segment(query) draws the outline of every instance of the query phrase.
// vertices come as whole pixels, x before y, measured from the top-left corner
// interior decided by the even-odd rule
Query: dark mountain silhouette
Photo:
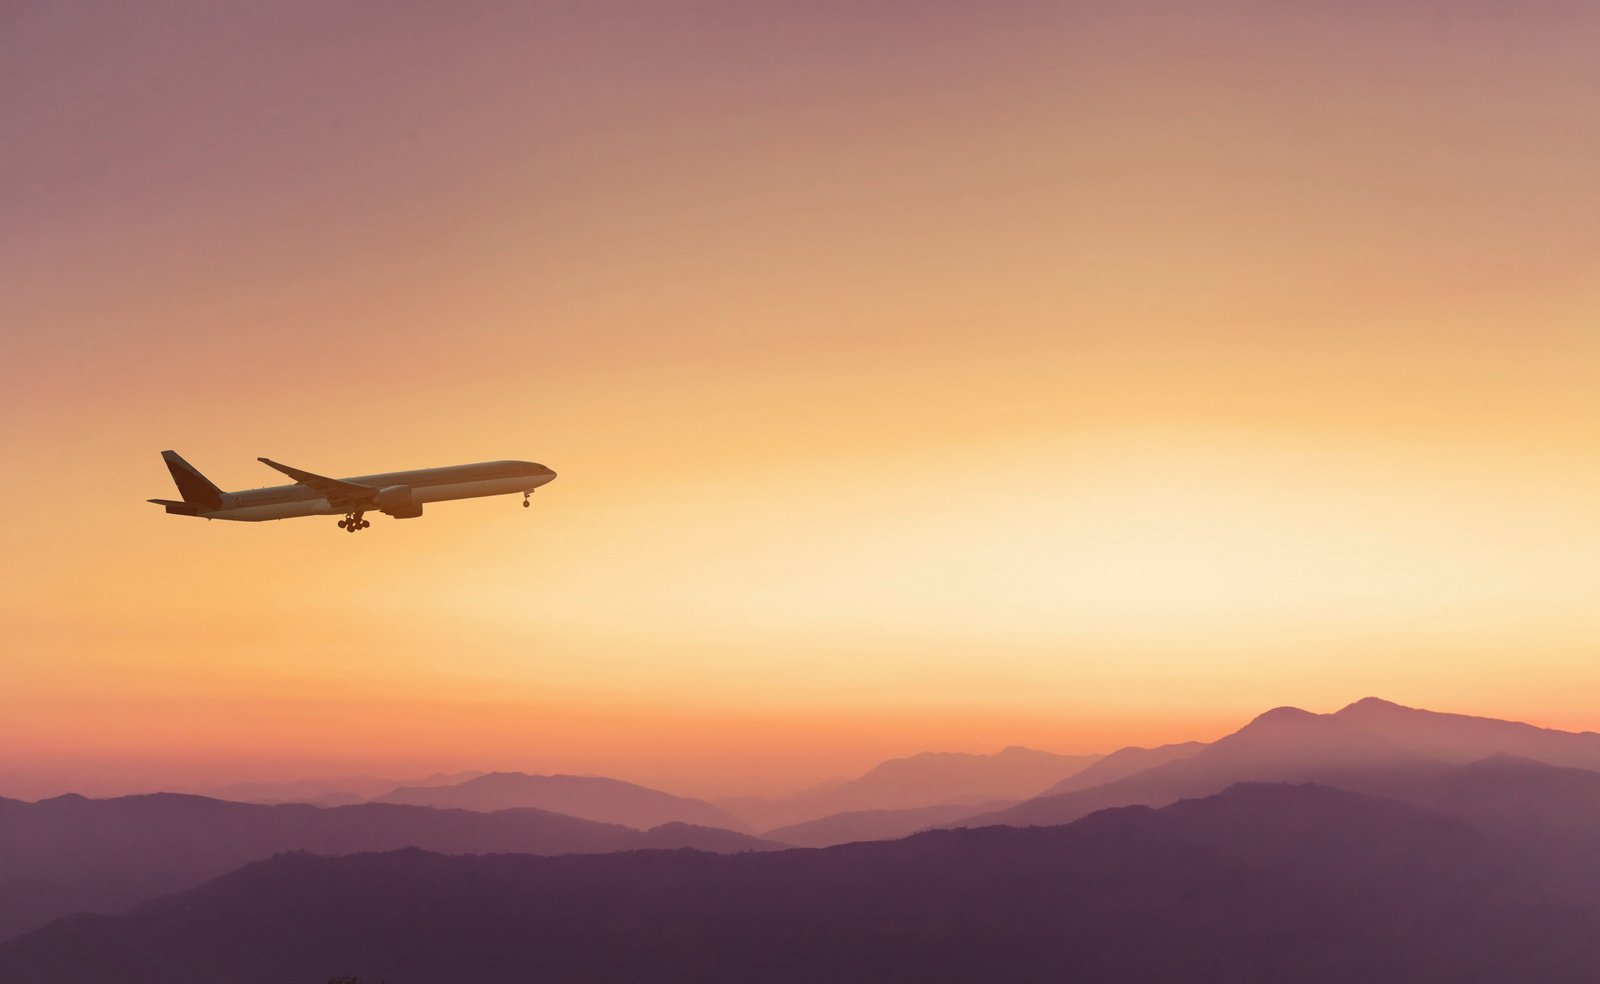
[[[1495,755],[1450,773],[1415,794],[1417,799],[1438,810],[1465,817],[1484,829],[1530,831],[1553,834],[1580,827],[1600,834],[1600,771],[1560,767],[1508,755]]]
[[[1418,710],[1368,698],[1333,714],[1315,714],[1287,706],[1268,711],[1235,732],[1183,758],[1092,787],[1038,797],[1007,809],[969,818],[963,824],[1060,824],[1108,807],[1131,805],[1162,806],[1181,798],[1207,796],[1238,782],[1320,782],[1352,789],[1387,789],[1385,775],[1404,788],[1429,775],[1445,775],[1455,766],[1499,752],[1534,753],[1567,763],[1587,760],[1591,747],[1600,755],[1600,734],[1559,732],[1515,723]]]
[[[1507,856],[1559,898],[1600,908],[1600,772],[1556,766],[1507,755],[1497,755],[1441,774],[1408,779],[1382,775],[1369,785],[1381,793],[1461,818],[1501,844]]]
[[[1249,982],[1463,984],[1514,981],[1572,984],[1600,979],[1600,940],[1593,913],[1549,903],[1517,878],[1496,847],[1464,822],[1409,805],[1323,787],[1246,785],[1158,811],[1142,808],[1106,811],[1065,827],[936,831],[899,841],[744,855],[656,851],[567,857],[495,856],[447,857],[419,851],[334,857],[283,855],[115,917],[70,917],[0,946],[0,979],[68,984],[225,980],[239,984],[325,980],[338,974],[405,982],[650,981],[906,981]]]
[[[764,838],[799,847],[825,847],[859,841],[897,839],[934,827],[949,824],[977,814],[1001,809],[1013,803],[1004,802],[980,805],[951,804],[893,810],[859,811],[841,813],[771,830],[763,834]]]
[[[689,849],[717,853],[736,853],[755,850],[781,850],[793,846],[787,843],[765,838],[756,838],[744,833],[726,829],[693,825],[675,821],[657,826],[638,835],[636,843],[626,846],[626,850],[647,849]]]
[[[312,779],[281,782],[241,782],[205,791],[203,795],[211,798],[262,804],[297,803],[331,806],[348,805],[364,802],[403,786],[432,786],[457,784],[482,775],[479,771],[465,771],[451,774],[439,773],[413,780],[398,780],[369,776],[357,776],[328,779]]]
[[[536,775],[514,772],[493,772],[455,785],[399,788],[373,800],[377,802],[486,811],[520,808],[536,808],[585,819],[645,829],[673,822],[743,830],[747,825],[731,814],[702,800],[680,797],[624,781],[601,777],[561,775]]]
[[[895,810],[1025,799],[1098,761],[1097,755],[1060,755],[1012,745],[995,754],[946,753],[929,752],[883,762],[856,779],[831,782],[778,800],[735,799],[719,802],[745,819],[753,829],[771,829],[847,812]]]
[[[169,793],[96,800],[71,795],[34,803],[0,799],[0,940],[70,912],[113,912],[155,896],[197,885],[249,862],[294,849],[333,854],[391,850],[411,846],[444,852],[521,852],[549,854],[692,846],[705,850],[756,850],[775,846],[738,833],[679,824],[644,832],[533,809],[489,813],[374,804],[324,809],[305,805],[262,806]]]

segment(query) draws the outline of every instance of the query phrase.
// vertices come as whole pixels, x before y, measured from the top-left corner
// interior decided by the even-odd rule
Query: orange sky
[[[1014,742],[1071,753],[1221,734],[1277,703],[1327,711],[1368,693],[1425,706],[1600,730],[1600,181],[1600,12],[1584,4],[1174,2],[1125,4],[763,4],[7,5],[0,25],[0,454],[7,482],[0,531],[0,795],[184,787],[247,778],[478,768],[603,772],[691,794],[781,790],[922,749],[989,751]],[[227,489],[273,483],[257,454],[337,475],[504,457],[537,459],[561,473],[525,512],[512,497],[446,505],[346,538],[329,518],[247,526],[170,518],[142,500],[172,493],[157,452],[171,446]]]

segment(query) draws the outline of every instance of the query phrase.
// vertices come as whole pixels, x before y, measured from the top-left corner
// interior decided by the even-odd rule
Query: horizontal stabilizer
[[[199,516],[203,510],[198,505],[181,501],[161,499],[149,499],[148,502],[164,506],[168,514]]]

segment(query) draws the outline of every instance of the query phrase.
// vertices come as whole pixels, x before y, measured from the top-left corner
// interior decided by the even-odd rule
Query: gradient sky
[[[1068,753],[1220,735],[1274,704],[1330,710],[1369,693],[1422,706],[1600,730],[1600,7],[1578,1],[1091,3],[0,3],[0,777],[0,795],[200,787],[229,780],[470,768],[600,772],[692,794],[783,790],[922,749],[990,751],[1014,742]],[[227,489],[277,483],[257,454],[335,476],[512,456],[561,473],[527,511],[512,497],[444,505],[350,538],[326,518],[254,525],[172,518],[142,500],[173,493],[157,452],[172,447]]]

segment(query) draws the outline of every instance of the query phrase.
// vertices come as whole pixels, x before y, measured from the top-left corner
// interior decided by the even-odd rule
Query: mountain
[[[859,808],[892,809],[926,805],[929,797],[944,803],[972,802],[1035,794],[1052,783],[1095,763],[1100,755],[1062,755],[1011,745],[992,755],[931,752],[885,761],[856,779],[835,788],[827,794],[837,801],[853,800]]]
[[[995,754],[945,753],[929,752],[886,761],[853,780],[833,781],[782,799],[761,801],[747,798],[719,802],[742,817],[755,829],[773,829],[846,812],[895,810],[1025,799],[1095,763],[1099,755],[1060,755],[1012,745]]]
[[[950,804],[892,810],[856,811],[841,813],[771,830],[762,835],[766,839],[800,847],[825,847],[860,841],[897,839],[934,827],[946,825],[982,813],[995,811],[1014,804],[1006,801],[980,805]]]
[[[1584,905],[1600,908],[1600,772],[1557,766],[1501,754],[1414,783],[1373,783],[1385,794],[1463,819],[1501,844],[1518,868],[1535,876],[1554,896]]]
[[[1208,796],[1240,781],[1317,782],[1361,790],[1388,790],[1388,775],[1403,786],[1492,754],[1510,752],[1561,764],[1600,760],[1600,735],[1539,729],[1530,725],[1417,710],[1368,697],[1333,714],[1316,714],[1285,706],[1265,712],[1237,731],[1185,757],[1097,785],[1038,797],[1010,808],[969,818],[966,824],[1060,824],[1100,809],[1130,805],[1162,806],[1182,798]]]
[[[936,831],[903,840],[761,854],[715,855],[684,851],[545,858],[514,855],[449,857],[418,851],[331,857],[281,855],[115,917],[70,917],[0,946],[0,979],[74,984],[225,980],[239,984],[326,980],[336,975],[405,982],[652,981],[903,981],[1250,982],[1466,984],[1512,981],[1576,984],[1600,979],[1594,914],[1542,901],[1497,851],[1464,822],[1409,805],[1323,787],[1247,785],[1157,811],[1141,808],[1107,811],[1065,827]]]
[[[1524,723],[1411,708],[1369,696],[1336,712],[1333,717],[1414,752],[1434,758],[1462,763],[1502,753],[1555,765],[1600,771],[1600,732],[1575,733],[1537,727]]]
[[[439,773],[415,780],[398,780],[367,776],[358,776],[328,779],[313,779],[282,782],[241,782],[205,791],[203,795],[217,799],[263,804],[298,803],[333,806],[365,802],[401,786],[432,786],[456,784],[483,775],[475,770],[450,774]]]
[[[726,829],[700,826],[674,821],[652,828],[641,833],[635,842],[625,849],[632,850],[657,849],[676,850],[687,849],[716,853],[738,853],[748,851],[784,850],[794,845],[766,838],[756,838],[744,833]]]
[[[0,798],[0,940],[70,912],[112,912],[156,896],[196,885],[248,863],[293,849],[338,854],[416,847],[443,852],[521,852],[551,854],[691,846],[705,850],[760,850],[778,846],[733,832],[677,825],[644,832],[537,810],[519,810],[491,813],[373,804],[334,808],[240,804],[176,793],[94,800],[72,795],[31,803]]]
[[[1085,789],[1111,782],[1164,764],[1193,756],[1207,746],[1204,742],[1190,741],[1151,748],[1135,747],[1122,748],[1098,760],[1081,771],[1067,777],[1037,795],[1045,796]]]
[[[487,811],[521,808],[536,808],[585,819],[643,829],[674,823],[744,830],[745,824],[731,814],[702,800],[681,797],[623,781],[601,777],[561,775],[533,775],[516,772],[493,772],[454,785],[400,788],[376,798],[375,802]]]

